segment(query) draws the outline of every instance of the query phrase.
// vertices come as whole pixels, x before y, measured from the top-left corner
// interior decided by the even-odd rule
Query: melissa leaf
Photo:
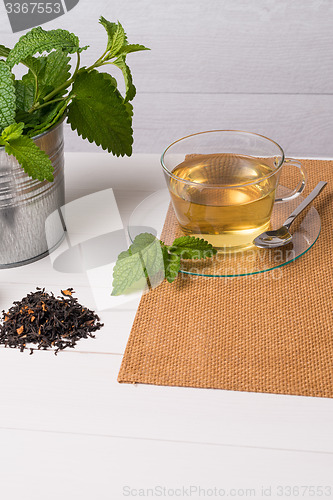
[[[99,21],[103,26],[106,30],[108,35],[107,49],[105,50],[109,51],[109,56],[112,57],[116,56],[123,45],[127,43],[127,38],[123,28],[120,22],[115,23],[108,21],[102,16]]]
[[[72,92],[73,99],[68,108],[68,121],[73,129],[81,136],[109,151],[118,156],[131,155],[132,151],[132,138],[131,117],[126,106],[109,76],[94,70],[89,72],[83,71],[79,73],[73,85]]]
[[[168,282],[171,283],[177,278],[180,268],[181,260],[179,255],[169,253],[167,247],[163,247],[163,254],[164,266],[165,276]]]
[[[21,37],[9,54],[7,58],[7,63],[11,68],[15,65],[25,60],[28,56],[32,56],[37,53],[50,52],[54,49],[60,49],[70,54],[79,51],[79,40],[77,36],[65,30],[60,29],[56,30],[45,31],[41,27],[33,28],[33,29]]]
[[[52,52],[45,58],[45,63],[44,67],[40,70],[38,74],[39,80],[39,87],[38,98],[43,97],[49,92],[58,87],[68,80],[70,77],[70,57],[65,53],[59,49]]]
[[[11,49],[8,48],[3,45],[0,44],[0,57],[2,57],[7,58]]]
[[[112,295],[118,295],[122,294],[136,282],[143,278],[153,280],[156,276],[163,272],[164,267],[162,251],[160,241],[152,235],[148,233],[142,233],[136,237],[133,243],[127,251],[123,252],[119,255],[113,271],[113,286]]]
[[[178,255],[183,259],[200,259],[204,258],[211,257],[217,253],[217,250],[213,248],[213,246],[205,240],[195,237],[185,236],[174,239],[173,245],[169,247],[169,251],[174,254]]]
[[[127,55],[127,54],[139,51],[150,50],[150,49],[142,45],[138,44],[126,44],[128,45],[124,45],[119,52],[119,55]]]
[[[16,102],[15,91],[13,76],[6,62],[0,60],[0,131],[15,121]]]
[[[13,123],[7,127],[2,131],[1,138],[2,145],[9,141],[14,140],[20,137],[22,134],[24,126],[24,123]]]
[[[125,83],[126,89],[126,93],[125,102],[133,100],[136,94],[136,89],[133,83],[132,78],[131,72],[128,66],[125,61],[125,57],[121,56],[116,59],[113,63],[115,65],[122,71]]]
[[[23,76],[22,80],[17,80],[14,82],[15,86],[16,100],[16,104],[17,112],[22,111],[28,112],[33,104],[35,96],[36,90],[35,78],[31,72]]]
[[[177,278],[181,263],[181,258],[186,259],[210,258],[218,252],[213,246],[203,239],[187,236],[176,238],[171,246],[167,246],[150,233],[142,233],[137,236],[128,250],[119,254],[113,273],[113,288],[112,295],[119,295],[123,293],[138,280],[144,277],[152,284],[153,280],[159,284],[164,276],[170,284]]]
[[[25,135],[22,135],[17,138],[12,140],[6,141],[5,146],[5,150],[9,155],[13,155],[18,161],[28,175],[33,179],[53,181],[53,167],[49,158],[46,153],[39,148],[33,141],[33,140]]]

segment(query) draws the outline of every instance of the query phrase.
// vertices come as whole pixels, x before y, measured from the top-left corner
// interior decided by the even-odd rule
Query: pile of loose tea
[[[16,301],[7,312],[2,311],[2,323],[0,323],[0,343],[11,348],[19,348],[22,353],[28,344],[36,344],[36,349],[56,348],[55,353],[68,347],[73,348],[81,338],[95,337],[93,333],[105,325],[99,322],[100,318],[92,311],[78,303],[78,299],[73,297],[74,292],[72,288],[61,290],[62,297],[55,297],[53,293],[47,293],[44,288],[37,288],[35,292],[30,293],[20,301]],[[34,349],[29,346],[31,355]]]

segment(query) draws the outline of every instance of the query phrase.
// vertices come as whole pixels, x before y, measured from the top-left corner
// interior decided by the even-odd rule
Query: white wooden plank
[[[283,396],[215,390],[118,384],[116,380],[122,356],[95,354],[79,354],[71,352],[61,352],[56,356],[50,352],[38,352],[31,356],[12,349],[0,349],[0,399],[1,403],[0,428],[25,429],[142,438],[256,447],[307,451],[333,452],[333,433],[332,429],[333,399]]]
[[[0,430],[1,495],[7,500],[56,500],[63,498],[74,500],[104,500],[141,497],[145,491],[145,498],[191,498],[196,500],[205,496],[214,497],[230,496],[260,498],[267,496],[279,499],[279,492],[291,492],[288,487],[295,488],[295,492],[305,491],[308,499],[308,491],[299,489],[302,485],[314,487],[315,495],[321,488],[326,498],[332,498],[332,455],[307,453],[295,453],[241,448],[228,448],[213,446],[75,435],[40,432],[8,431]]]
[[[220,129],[237,129],[260,133],[280,143],[287,155],[304,157],[313,156],[321,157],[333,155],[332,137],[333,133],[333,96],[324,95],[320,96],[261,95],[161,94],[139,94],[134,101],[134,153],[152,153],[161,154],[167,145],[185,135],[205,130]],[[66,125],[65,132],[65,146],[67,151],[97,151],[96,147],[76,136]]]
[[[152,52],[130,55],[129,59],[136,84],[140,92],[194,92],[297,93],[333,93],[332,50],[333,36],[331,26],[333,11],[332,3],[328,1],[305,2],[301,0],[288,1],[258,0],[210,0],[209,5],[199,0],[172,1],[160,0],[126,0],[115,0],[111,3],[106,0],[80,0],[79,4],[64,16],[46,24],[45,29],[64,28],[79,34],[83,45],[90,44],[91,48],[82,55],[83,64],[89,64],[98,58],[104,50],[106,41],[104,29],[98,26],[98,19],[101,14],[113,21],[120,19],[128,34],[130,42],[146,44]],[[3,5],[1,5],[1,43],[13,46],[19,34],[12,34]]]
[[[99,154],[75,153],[65,152],[65,169],[66,201],[70,201],[78,197],[109,188],[113,188],[117,201],[119,196],[124,196],[127,200],[127,208],[134,208],[131,202],[133,198],[135,204],[141,201],[150,193],[166,186],[161,167],[159,154],[146,154],[134,155],[130,157],[120,157],[118,158],[99,149]]]

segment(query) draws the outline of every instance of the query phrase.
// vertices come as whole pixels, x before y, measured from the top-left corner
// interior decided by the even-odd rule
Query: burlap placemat
[[[333,230],[332,202],[333,198],[333,161],[301,160],[308,172],[309,179],[306,194],[321,180],[326,180],[329,184],[314,204],[321,217],[322,229],[318,241],[308,252],[297,260],[281,268],[278,278],[269,271],[258,275],[228,278],[179,276],[173,284],[163,283],[142,297],[127,345],[118,377],[119,382],[222,389],[244,391],[326,397],[333,397],[333,303],[332,298],[333,268],[332,264]],[[165,224],[164,235],[169,236],[175,228],[173,214],[169,213]]]

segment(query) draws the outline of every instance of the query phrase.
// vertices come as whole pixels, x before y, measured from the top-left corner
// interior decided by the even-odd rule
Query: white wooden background
[[[133,54],[128,57],[138,91],[134,104],[135,152],[158,153],[171,141],[189,133],[214,128],[233,128],[254,131],[268,136],[279,142],[288,154],[298,156],[333,156],[333,29],[333,2],[328,0],[208,0],[80,0],[79,4],[65,15],[45,25],[46,29],[61,27],[77,33],[85,46],[88,42],[92,47],[84,54],[84,62],[94,61],[105,45],[104,29],[97,24],[100,14],[111,20],[120,20],[128,34],[129,41],[142,43],[152,48],[151,52]],[[12,46],[19,35],[13,35],[2,3],[0,3],[0,42]],[[80,139],[67,128],[66,133],[66,151],[97,151],[96,147]]]

